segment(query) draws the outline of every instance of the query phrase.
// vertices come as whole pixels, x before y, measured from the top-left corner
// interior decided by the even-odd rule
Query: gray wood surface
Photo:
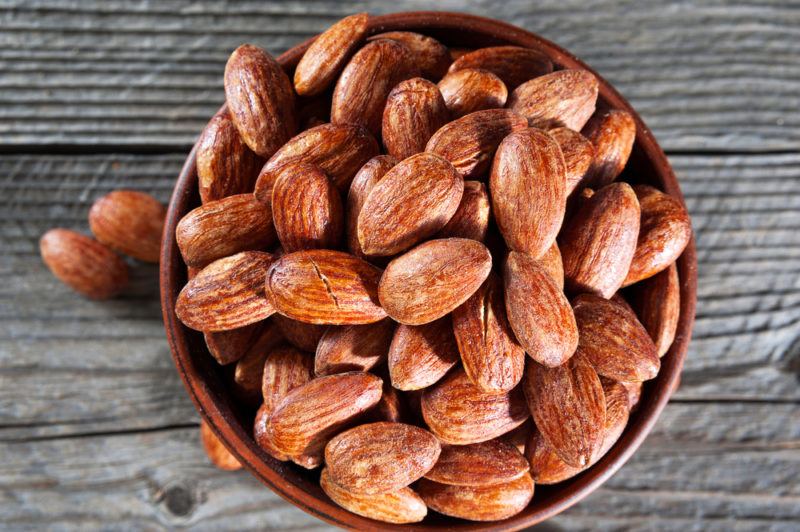
[[[800,4],[782,1],[728,4],[721,2],[526,1],[431,2],[184,2],[130,3],[119,1],[46,2],[0,0],[0,265],[0,527],[10,529],[157,529],[191,527],[201,530],[320,529],[328,527],[275,496],[246,473],[220,473],[207,464],[197,441],[197,416],[173,368],[161,325],[155,267],[132,262],[133,284],[121,299],[93,303],[73,295],[47,272],[38,258],[37,238],[53,225],[87,230],[86,213],[94,198],[120,186],[149,192],[166,202],[189,145],[222,99],[221,74],[228,52],[248,40],[279,53],[345,14],[366,9],[374,13],[411,9],[453,9],[495,16],[537,32],[571,49],[616,84],[640,111],[666,149],[682,184],[697,235],[700,275],[698,317],[681,387],[642,449],[600,490],[552,522],[563,529],[653,530],[797,530],[800,526],[800,104]]]

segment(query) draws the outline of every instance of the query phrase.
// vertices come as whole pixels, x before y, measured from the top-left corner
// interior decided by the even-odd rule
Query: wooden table
[[[223,473],[211,468],[200,449],[197,434],[198,418],[173,368],[161,324],[155,266],[133,265],[133,286],[121,299],[97,304],[75,296],[53,278],[40,262],[36,239],[53,225],[87,230],[86,211],[96,197],[121,186],[146,191],[166,202],[183,159],[201,128],[223,99],[222,72],[228,53],[241,42],[254,42],[277,54],[348,13],[432,8],[462,10],[500,18],[551,38],[586,60],[628,96],[665,148],[682,183],[697,234],[700,278],[697,323],[682,385],[642,449],[604,487],[551,523],[567,529],[798,530],[800,524],[800,94],[800,6],[793,2],[764,0],[736,6],[719,1],[651,2],[561,0],[336,2],[329,0],[278,2],[165,2],[1,0],[0,7],[0,323],[0,522],[9,529],[154,529],[189,526],[201,529],[323,529],[324,524],[279,499],[245,472]]]

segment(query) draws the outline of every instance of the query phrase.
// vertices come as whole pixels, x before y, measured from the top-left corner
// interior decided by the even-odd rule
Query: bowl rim
[[[274,492],[304,511],[330,524],[349,529],[394,529],[439,530],[443,528],[466,530],[518,530],[541,522],[560,513],[587,496],[601,485],[631,457],[650,432],[678,383],[692,333],[696,307],[697,261],[694,236],[677,262],[680,282],[680,314],[676,337],[668,353],[661,359],[662,367],[657,378],[649,382],[637,412],[611,450],[593,467],[570,480],[562,489],[555,485],[545,504],[537,504],[537,498],[521,513],[502,521],[482,523],[448,519],[445,525],[418,523],[410,525],[390,525],[359,516],[340,507],[325,497],[319,498],[284,478],[285,466],[271,466],[251,437],[241,429],[231,413],[216,402],[205,384],[203,370],[193,362],[186,338],[187,329],[175,318],[174,307],[185,267],[175,241],[175,227],[196,193],[196,144],[188,155],[178,178],[169,204],[162,240],[160,267],[160,285],[162,312],[167,337],[174,363],[197,410],[224,444],[249,471]],[[475,33],[486,39],[508,44],[534,48],[544,52],[558,65],[568,68],[583,68],[597,76],[600,86],[600,96],[613,107],[625,109],[633,116],[637,126],[636,144],[655,169],[661,189],[685,204],[678,182],[665,155],[650,131],[630,104],[601,76],[572,54],[546,39],[506,22],[469,14],[435,11],[410,11],[370,17],[369,34],[391,31],[416,31],[424,33],[426,29]],[[281,54],[278,60],[285,68],[293,68],[315,36]]]

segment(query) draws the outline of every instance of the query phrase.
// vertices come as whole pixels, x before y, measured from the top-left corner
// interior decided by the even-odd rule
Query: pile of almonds
[[[313,42],[290,77],[267,52],[245,44],[231,54],[223,74],[227,107],[210,121],[196,147],[201,204],[177,225],[176,236],[190,279],[176,301],[176,314],[187,327],[203,332],[210,352],[220,365],[233,365],[233,385],[241,404],[255,406],[254,439],[274,459],[321,470],[320,485],[333,501],[356,514],[391,523],[420,522],[429,510],[478,522],[505,519],[523,510],[533,497],[534,485],[558,483],[591,467],[615,444],[637,403],[643,382],[655,377],[674,336],[680,310],[676,261],[691,238],[690,220],[681,202],[650,186],[618,181],[634,145],[636,122],[626,110],[597,108],[598,80],[588,71],[558,69],[539,51],[509,46],[455,52],[428,36],[403,31],[368,36],[368,15],[359,13],[338,22]]]

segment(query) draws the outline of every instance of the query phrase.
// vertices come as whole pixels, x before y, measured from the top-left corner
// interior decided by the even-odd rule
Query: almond
[[[507,483],[526,475],[529,469],[529,464],[523,455],[513,446],[499,440],[490,441],[463,446],[449,445],[444,446],[440,456],[434,467],[425,474],[425,478],[438,483],[459,486],[489,486]]]
[[[289,163],[281,168],[273,187],[271,205],[273,221],[278,238],[284,251],[288,253],[305,249],[334,248],[338,246],[342,238],[344,219],[343,208],[339,192],[334,185],[318,167],[305,163]]]
[[[236,457],[232,455],[212,430],[205,420],[201,420],[200,427],[200,435],[202,444],[206,454],[214,465],[220,469],[228,471],[234,471],[242,468],[241,464]]]
[[[392,168],[371,190],[358,216],[357,227],[358,239],[363,252],[368,255],[389,256],[401,252],[438,231],[447,223],[457,210],[463,193],[463,180],[450,163],[438,156],[428,153],[421,153],[402,161]]]
[[[509,134],[527,128],[527,120],[508,109],[492,109],[470,113],[443,126],[431,137],[426,146],[426,151],[439,155],[450,162],[465,178],[480,178],[490,166],[495,152],[502,139]]]
[[[582,182],[586,182],[595,157],[595,146],[586,138],[577,132],[565,127],[560,127],[547,131],[556,141],[561,149],[566,167],[566,193],[568,197]]]
[[[491,212],[490,201],[485,185],[478,181],[465,181],[463,194],[458,208],[447,224],[437,234],[438,238],[446,238],[455,237],[473,239],[481,242],[485,242],[488,231]]]
[[[438,87],[434,83],[422,78],[412,78],[401,82],[392,89],[388,96],[382,117],[382,131],[383,143],[388,153],[400,160],[424,151],[427,142],[437,130],[449,121],[450,115]]]
[[[313,357],[293,347],[287,346],[281,346],[268,350],[262,369],[262,378],[259,384],[260,390],[263,396],[263,404],[268,411],[272,412],[283,398],[291,391],[309,382],[313,377]]]
[[[383,39],[366,43],[350,60],[336,83],[332,99],[331,122],[335,124],[357,124],[363,126],[375,136],[380,134],[383,111],[389,92],[401,81],[411,77],[415,69],[412,54],[406,46],[391,40]]]
[[[352,180],[347,198],[345,213],[346,217],[346,229],[348,249],[355,255],[363,257],[363,251],[358,240],[357,226],[358,216],[370,192],[389,170],[397,164],[397,160],[389,155],[380,155],[369,160],[358,172]]]
[[[263,50],[249,43],[238,47],[230,56],[225,67],[224,82],[227,106],[231,118],[243,140],[254,152],[263,157],[269,157],[294,134],[296,126],[294,90],[288,77],[276,60]]]
[[[583,467],[574,467],[569,465],[560,458],[553,449],[545,440],[540,431],[535,426],[531,433],[526,446],[526,457],[530,465],[530,472],[534,480],[537,484],[548,485],[558,483],[573,477],[586,469]]]
[[[181,219],[175,230],[176,241],[186,264],[190,266],[202,267],[216,260],[244,251],[265,249],[276,242],[276,234],[270,207],[255,200],[251,194],[241,194],[206,203],[192,210]]]
[[[336,23],[320,34],[308,48],[296,67],[294,75],[294,86],[298,95],[305,96],[319,94],[332,85],[346,63],[361,43],[367,31],[369,17],[367,13],[359,13],[344,18]]]
[[[370,37],[367,40],[389,39],[400,43],[406,46],[412,54],[414,63],[423,77],[433,80],[441,79],[445,74],[451,62],[449,51],[447,47],[435,39],[418,33],[401,31],[395,31],[378,34]]]
[[[281,256],[268,271],[266,277],[267,290],[278,312],[290,318],[306,323],[340,325],[373,323],[386,317],[386,313],[378,303],[378,284],[382,273],[380,269],[356,257],[343,252],[328,250],[305,250]]]
[[[564,127],[577,131],[581,130],[594,112],[598,95],[598,81],[594,75],[584,70],[560,70],[527,81],[515,89],[508,100],[508,107],[513,111],[527,118],[530,126],[546,129]]]
[[[628,393],[628,399],[629,409],[632,413],[638,406],[640,402],[643,385],[642,382],[619,382],[627,389]]]
[[[587,465],[598,448],[602,446],[606,406],[601,382],[594,368],[580,355],[576,354],[561,366],[550,368],[537,363],[529,363],[524,384],[525,396],[537,427],[546,441],[564,462],[574,467],[582,467]]]
[[[182,289],[176,301],[175,310],[177,316],[186,326],[199,331],[221,331],[235,329],[263,320],[276,311],[264,292],[264,278],[270,265],[274,259],[270,253],[247,251],[215,261],[206,267]]]
[[[583,206],[564,225],[559,240],[567,287],[572,292],[590,292],[608,299],[619,289],[626,277],[636,248],[636,242],[639,232],[639,222],[640,212],[639,203],[633,190],[627,183],[613,183],[596,192],[592,197],[584,201]]]
[[[617,303],[589,294],[582,294],[573,303],[575,316],[580,335],[578,351],[593,365],[598,374],[617,381],[636,382],[646,381],[655,377],[659,371],[660,363],[656,347],[646,330],[630,311]]]
[[[513,446],[521,453],[525,452],[526,443],[532,431],[536,429],[531,419],[529,418],[526,422],[501,437],[500,440],[505,442]]]
[[[266,351],[274,347],[284,339],[273,320],[259,322],[240,328],[225,331],[204,333],[205,341],[210,353],[220,365],[226,365],[236,361],[255,351]]]
[[[504,301],[502,281],[496,276],[490,275],[479,290],[474,293],[465,303],[453,311],[452,318],[454,332],[464,369],[471,382],[483,391],[491,393],[508,392],[518,384],[523,376],[525,361],[525,352],[517,342],[508,322]]]
[[[453,334],[451,321],[448,316],[427,324],[418,326],[399,325],[395,331],[388,353],[388,367],[393,387],[404,391],[423,389],[440,380],[458,361],[458,349]]]
[[[441,514],[473,521],[493,521],[506,519],[522,511],[531,501],[534,491],[534,482],[528,473],[521,477],[508,483],[489,486],[472,487],[441,484],[423,479],[417,485],[418,492],[429,508]]]
[[[237,398],[244,403],[253,406],[258,405],[262,400],[262,383],[263,379],[265,362],[270,351],[266,350],[253,350],[237,361],[234,367],[232,388]]]
[[[124,261],[106,246],[89,237],[67,229],[56,228],[48,231],[41,237],[39,243],[41,257],[54,276],[75,291],[91,299],[107,299],[116,295],[124,289],[128,282],[128,268]]]
[[[680,312],[680,289],[678,273],[676,265],[674,263],[665,270],[648,279],[641,282],[634,287],[634,301],[639,319],[655,343],[659,357],[663,357],[668,351],[673,342],[676,333]]]
[[[599,188],[612,182],[618,177],[625,167],[631,153],[636,136],[636,124],[632,116],[627,111],[614,109],[594,115],[584,128],[584,133],[594,146],[595,156],[590,172],[590,178],[586,184]]]
[[[352,325],[344,327],[329,327],[316,346],[315,365],[315,374],[319,376],[352,371],[367,371],[386,359],[394,330],[394,323],[388,319],[384,319],[375,323],[366,325]]]
[[[374,413],[375,418],[380,421],[394,422],[398,423],[404,421],[408,416],[407,409],[400,396],[400,393],[388,381],[384,381],[382,396],[378,404],[375,408]]]
[[[532,49],[513,46],[499,46],[478,49],[467,53],[455,59],[449,70],[450,73],[465,69],[481,69],[491,72],[502,80],[509,90],[512,90],[526,81],[552,72],[553,68],[552,62],[542,53]]]
[[[450,373],[441,381],[425,390],[422,399],[422,411],[424,419],[431,431],[444,443],[463,445],[491,440],[512,430],[523,423],[530,415],[525,403],[522,391],[519,387],[507,393],[485,393],[471,383],[463,370],[457,369]]]
[[[641,222],[636,249],[627,275],[622,286],[627,286],[652,276],[663,270],[676,261],[690,241],[692,234],[691,222],[687,211],[681,201],[647,185],[636,185],[634,189],[641,209]]]
[[[392,492],[407,486],[421,477],[433,467],[441,453],[441,447],[435,436],[426,430],[415,426],[401,423],[379,422],[359,426],[341,433],[330,440],[325,449],[325,460],[330,479],[338,485],[352,493],[361,494],[378,494]]]
[[[242,139],[232,121],[227,111],[213,117],[203,130],[197,143],[196,160],[199,193],[202,203],[218,200],[228,196],[252,192],[260,169],[265,161],[252,151]]]
[[[510,249],[526,253],[535,259],[543,255],[555,240],[563,221],[566,205],[566,169],[563,156],[557,142],[545,132],[533,128],[509,134],[498,147],[491,171],[490,184],[493,212],[501,233]]]
[[[338,505],[358,515],[379,521],[396,524],[415,523],[423,520],[427,513],[427,508],[424,502],[412,489],[405,487],[393,492],[376,495],[358,495],[347,491],[331,481],[327,468],[322,471],[320,479],[320,484],[324,492]]]
[[[540,264],[548,273],[555,282],[559,289],[563,291],[564,285],[564,273],[563,264],[560,251],[556,242],[554,242],[542,256],[537,260]]]
[[[610,450],[622,434],[628,422],[630,411],[629,394],[627,388],[621,383],[603,377],[601,380],[604,392],[606,405],[606,417],[603,444],[593,458],[592,463],[596,463],[601,458]]]
[[[311,324],[298,321],[288,318],[279,314],[274,314],[271,319],[276,325],[278,329],[287,342],[298,349],[310,353],[314,353],[321,338],[328,328],[327,326]]]
[[[508,96],[507,88],[500,78],[488,71],[476,69],[461,69],[448,74],[437,84],[449,112],[455,118],[460,117],[479,110],[494,109],[504,107]]]
[[[313,455],[321,452],[330,437],[337,431],[376,404],[380,400],[382,383],[381,379],[368,373],[354,372],[320,377],[290,391],[278,404],[269,419],[267,427],[277,450],[290,456]]]
[[[573,313],[568,301],[543,265],[524,254],[512,251],[508,256],[504,268],[504,282],[505,302],[508,319],[518,341],[529,355],[536,361],[550,367],[560,366],[573,355],[578,344],[578,330]]]
[[[409,325],[425,324],[444,316],[467,300],[482,284],[491,270],[492,258],[487,248],[479,242],[467,239],[449,238],[428,241],[391,261],[381,277],[378,292],[380,302],[387,313],[396,321]]]
[[[255,441],[258,446],[273,458],[283,462],[287,461],[291,458],[284,453],[280,452],[275,446],[270,433],[267,430],[267,424],[272,411],[263,403],[257,411],[254,422],[253,436]]]
[[[288,141],[269,159],[259,173],[254,192],[256,198],[265,203],[270,203],[272,196],[272,189],[282,167],[291,162],[302,162],[318,166],[334,183],[341,192],[347,190],[354,175],[368,160],[379,153],[378,142],[363,128],[356,125],[346,125],[324,124],[302,132]]]
[[[128,190],[116,190],[96,200],[90,210],[88,218],[91,231],[98,241],[125,255],[147,262],[159,263],[161,240],[166,210],[160,202],[150,195],[140,192]]]

